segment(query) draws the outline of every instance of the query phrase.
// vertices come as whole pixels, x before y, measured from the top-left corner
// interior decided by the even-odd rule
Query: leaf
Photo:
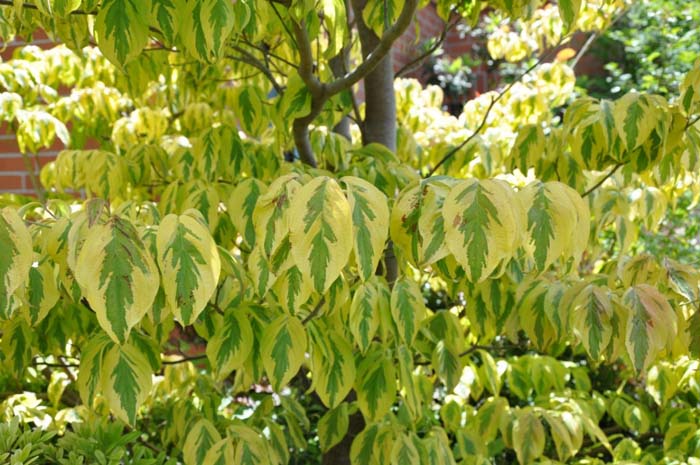
[[[622,302],[628,309],[628,315],[626,327],[625,343],[628,354],[636,371],[640,372],[645,371],[661,350],[672,347],[677,331],[677,316],[666,299],[657,289],[647,284],[640,284],[631,288],[624,294]]]
[[[396,281],[392,290],[390,303],[392,317],[399,331],[399,335],[406,344],[410,346],[413,342],[419,327],[426,315],[426,309],[421,291],[417,283],[413,280],[407,277],[403,277]]]
[[[253,218],[255,207],[258,199],[266,189],[266,185],[262,182],[253,178],[249,178],[242,181],[236,186],[231,194],[227,203],[227,210],[236,229],[248,247],[253,248],[256,242],[256,233]]]
[[[515,422],[513,426],[513,448],[521,465],[529,464],[533,462],[543,454],[545,443],[545,434],[544,427],[531,408],[527,407],[517,412]]]
[[[216,444],[223,440],[215,427],[209,420],[204,419],[200,419],[188,431],[182,448],[183,452],[184,465],[201,465],[205,463],[204,459],[209,451]]]
[[[0,210],[0,250],[4,251],[0,255],[0,320],[12,317],[12,294],[27,281],[33,260],[32,239],[29,231],[15,209],[7,207]]]
[[[297,318],[286,315],[282,315],[270,323],[264,330],[261,343],[261,353],[263,365],[274,390],[279,393],[298,371],[303,361],[306,348],[306,335],[303,325]]]
[[[100,332],[92,336],[87,344],[82,348],[80,360],[80,365],[76,384],[83,404],[91,408],[97,394],[101,394],[102,388],[102,377],[104,373],[108,373],[104,369],[104,356],[107,350],[111,348],[114,344],[106,334]]]
[[[635,92],[631,92],[626,94],[615,102],[613,113],[616,128],[626,148],[630,152],[639,147],[648,139],[657,123],[657,113],[655,108],[653,108],[650,100],[647,96]]]
[[[346,188],[346,192],[352,216],[353,249],[360,276],[366,282],[375,272],[382,255],[388,237],[389,221],[390,215],[386,197],[380,190],[365,180],[351,176],[344,176],[340,181]]]
[[[94,31],[97,42],[104,56],[119,68],[123,70],[125,65],[141,54],[148,41],[149,2],[136,0],[103,0],[95,20]]]
[[[397,348],[399,384],[402,387],[400,393],[406,406],[414,419],[418,419],[420,416],[423,400],[420,395],[418,383],[413,373],[414,365],[412,352],[406,346],[402,345]]]
[[[441,339],[437,344],[433,352],[432,361],[438,375],[445,385],[448,392],[452,391],[459,381],[463,369],[459,354]]]
[[[397,440],[395,440],[391,451],[391,465],[420,465],[421,463],[418,451],[414,442],[408,434],[401,434]]]
[[[318,434],[321,451],[325,453],[342,440],[347,434],[349,423],[348,404],[342,403],[336,407],[327,411],[320,419],[318,425]]]
[[[36,267],[31,267],[29,271],[29,279],[27,285],[27,302],[26,313],[27,319],[30,325],[35,326],[44,319],[59,300],[60,296],[55,269],[48,260]]]
[[[527,173],[529,168],[534,166],[537,161],[542,158],[545,153],[546,139],[540,124],[528,124],[521,127],[518,132],[510,154],[511,161],[513,168],[517,168],[523,173]]]
[[[158,264],[162,274],[163,289],[165,293],[166,301],[177,321],[186,326],[195,322],[216,290],[221,268],[220,260],[216,244],[207,227],[195,218],[200,215],[190,216],[190,212],[182,215],[170,214],[164,217],[158,229],[156,241]]]
[[[469,282],[478,282],[487,278],[503,260],[507,260],[512,256],[516,241],[517,224],[512,190],[498,181],[468,179],[457,184],[451,189],[445,200],[443,211],[447,245],[457,261],[464,267]]]
[[[319,293],[323,294],[338,277],[348,260],[352,247],[352,239],[348,233],[353,227],[349,204],[336,182],[328,177],[317,177],[299,189],[292,200],[290,208],[290,239],[294,260],[302,273],[311,276],[315,290]]]
[[[34,333],[23,318],[16,318],[2,325],[2,338],[0,341],[0,351],[4,365],[8,367],[11,374],[16,378],[20,379],[24,376],[24,371],[31,363],[33,348],[35,344],[34,337]]]
[[[283,121],[287,124],[291,124],[295,119],[305,116],[311,111],[312,95],[302,79],[296,71],[287,78],[287,86],[279,102],[280,108],[280,115]]]
[[[235,448],[231,437],[227,437],[217,442],[209,449],[201,463],[204,465],[236,465],[235,456]]]
[[[356,370],[352,347],[342,334],[332,329],[323,328],[312,333],[312,352],[311,357],[313,384],[316,392],[323,403],[330,408],[334,408],[343,401],[352,388],[356,375]]]
[[[559,182],[554,181],[546,183],[535,182],[528,185],[517,194],[527,209],[527,231],[528,238],[527,247],[531,249],[537,271],[542,272],[548,268],[554,261],[566,253],[574,251],[573,241],[582,229],[585,234],[584,245],[587,241],[588,235],[588,218],[584,216],[589,213],[585,207],[579,218],[577,211],[579,205],[572,202],[570,196],[578,195],[573,189]]]
[[[225,0],[200,0],[195,2],[187,2],[178,4],[185,10],[181,12],[181,24],[179,32],[179,37],[183,44],[185,51],[194,58],[204,62],[214,62],[223,57],[225,43],[232,31],[235,19],[233,13],[233,4]]]
[[[544,417],[549,425],[549,428],[559,459],[564,462],[575,455],[581,447],[583,440],[583,431],[581,423],[569,412],[546,412]]]
[[[178,6],[174,0],[151,0],[150,18],[149,22],[155,25],[162,34],[164,39],[164,45],[170,46],[175,43],[179,28],[179,23]]]
[[[137,410],[149,395],[152,385],[152,375],[149,363],[141,351],[131,344],[126,344],[121,346],[113,345],[106,350],[103,357],[102,376],[102,392],[111,410],[119,418],[131,425],[135,425]]]
[[[613,315],[612,303],[609,297],[602,288],[591,284],[579,291],[572,303],[573,328],[574,334],[581,342],[588,353],[593,360],[598,360],[605,351],[612,338],[612,328],[611,319]]]
[[[560,16],[564,24],[565,29],[569,31],[574,24],[581,8],[582,4],[582,0],[558,0],[558,7]]]
[[[295,314],[302,305],[308,301],[313,291],[313,284],[310,277],[301,273],[301,272],[296,266],[292,266],[283,272],[277,279],[273,287],[275,294],[278,298],[279,302],[284,309],[291,314]]]
[[[259,246],[262,257],[269,261],[277,251],[284,243],[289,233],[290,209],[291,200],[301,186],[298,175],[290,174],[278,178],[270,184],[268,188],[257,200],[253,213],[253,222],[255,226],[255,242]],[[279,265],[269,271],[283,271]]]
[[[403,189],[393,207],[391,215],[391,236],[394,243],[411,263],[420,267],[436,262],[448,254],[445,237],[445,219],[442,213],[443,205],[450,188],[455,182],[449,178],[438,177],[428,179],[414,185],[410,185]]]
[[[380,320],[377,308],[379,304],[379,290],[377,286],[381,285],[376,278],[372,278],[371,280],[365,283],[361,283],[355,291],[350,307],[349,314],[349,328],[354,338],[354,341],[363,353],[367,351],[379,327]]]
[[[373,424],[367,424],[365,428],[353,439],[350,452],[350,463],[353,465],[372,465],[375,463],[374,456],[374,451],[380,429],[379,424],[375,423]]]
[[[220,381],[226,377],[234,370],[243,368],[246,359],[250,353],[253,343],[253,332],[249,319],[251,315],[246,306],[238,307],[229,307],[224,313],[221,323],[215,330],[213,337],[208,341],[206,349],[207,358],[213,368],[216,379]]]
[[[364,417],[367,422],[378,421],[389,411],[395,399],[396,391],[396,376],[393,361],[388,358],[381,347],[376,347],[363,358],[358,367],[355,387],[358,405]]]
[[[84,242],[77,259],[75,277],[91,307],[96,312],[98,323],[111,339],[120,344],[125,343],[132,328],[141,321],[154,301],[160,284],[158,269],[135,228],[128,220],[113,216],[107,222],[88,229]]]
[[[74,11],[78,9],[81,4],[81,0],[51,0],[51,13],[64,18]]]

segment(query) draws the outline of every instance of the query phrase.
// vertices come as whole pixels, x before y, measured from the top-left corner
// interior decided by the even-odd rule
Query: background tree
[[[28,34],[39,26],[67,44],[45,52],[28,46],[0,68],[2,119],[13,128],[27,157],[58,137],[71,147],[41,171],[38,199],[4,196],[0,219],[0,300],[3,418],[17,418],[0,429],[0,460],[79,463],[80,457],[100,463],[350,463],[596,463],[601,460],[680,463],[697,457],[698,347],[698,270],[670,257],[633,254],[641,225],[652,232],[679,195],[697,191],[700,68],[693,66],[673,97],[628,92],[615,101],[575,96],[571,62],[578,57],[565,45],[575,29],[600,30],[622,14],[622,2],[436,2],[443,18],[477,24],[485,10],[499,16],[486,44],[493,59],[531,60],[513,80],[468,102],[458,118],[443,111],[441,90],[395,78],[389,50],[422,5],[415,1],[322,2],[253,0],[41,1],[0,3],[2,37]],[[358,97],[358,82],[364,82],[364,103]]]

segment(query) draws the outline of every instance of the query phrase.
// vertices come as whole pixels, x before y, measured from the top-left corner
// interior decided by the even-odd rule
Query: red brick
[[[4,172],[17,171],[26,171],[26,167],[24,159],[21,155],[8,157],[8,156],[4,154],[0,154],[0,173]]]
[[[20,174],[10,174],[0,173],[0,191],[16,190],[20,190],[25,189],[24,180],[24,175]]]

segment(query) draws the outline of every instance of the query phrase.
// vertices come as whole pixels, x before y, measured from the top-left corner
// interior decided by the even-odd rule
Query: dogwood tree
[[[674,100],[633,91],[614,101],[576,97],[572,67],[577,54],[565,48],[576,30],[599,31],[624,12],[625,3],[607,0],[433,2],[449,29],[458,21],[475,25],[485,13],[502,20],[491,32],[487,46],[494,59],[529,60],[519,77],[469,101],[458,118],[441,110],[441,90],[396,77],[390,51],[425,3],[417,0],[287,1],[265,0],[39,0],[0,2],[0,36],[26,36],[40,28],[65,45],[46,51],[27,46],[0,67],[2,119],[12,128],[27,159],[59,137],[68,148],[40,172],[35,200],[4,196],[0,219],[0,314],[2,362],[16,380],[31,384],[48,377],[46,396],[7,395],[0,414],[61,431],[76,420],[111,415],[131,428],[144,428],[155,460],[183,460],[185,464],[302,464],[307,450],[321,450],[323,464],[596,463],[600,460],[679,463],[697,454],[698,353],[700,328],[698,269],[673,259],[638,252],[639,228],[653,231],[680,194],[698,194],[700,65],[687,74]],[[144,426],[156,415],[164,425]]]

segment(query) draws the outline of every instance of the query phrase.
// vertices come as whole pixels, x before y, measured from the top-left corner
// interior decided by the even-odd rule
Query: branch
[[[325,93],[322,84],[314,73],[314,62],[312,46],[307,33],[305,21],[303,20],[298,24],[292,20],[292,27],[298,50],[300,57],[300,61],[298,69],[298,73],[314,97],[318,96],[320,97]]]
[[[589,195],[600,186],[616,172],[619,168],[623,166],[623,163],[618,163],[604,176],[593,186],[582,194],[581,197],[585,197]]]
[[[302,324],[306,324],[307,323],[316,316],[317,316],[320,311],[325,303],[325,299],[322,297],[317,304],[313,310],[302,320]]]
[[[173,365],[194,361],[205,359],[207,357],[206,354],[202,354],[197,356],[185,357],[177,360],[173,360],[169,361],[167,360],[160,362],[164,365]]]
[[[684,130],[686,130],[692,126],[697,122],[700,120],[700,115],[697,115],[693,118],[688,117],[687,123],[686,124]]]
[[[265,66],[262,62],[253,55],[243,49],[236,48],[237,51],[243,54],[243,56],[226,55],[225,57],[235,61],[239,61],[254,67],[263,73],[271,83],[277,93],[280,94],[283,92],[283,88],[276,80],[270,69]]]
[[[538,60],[519,75],[517,77],[492,99],[486,111],[480,124],[474,132],[466,139],[461,143],[452,149],[427,173],[426,178],[432,176],[441,166],[478,135],[482,131],[486,124],[489,115],[494,106],[514,85],[522,80],[524,76],[528,74],[538,66],[543,63],[546,58],[557,48],[559,44],[557,44],[550,50],[542,54]]]
[[[452,22],[446,23],[441,33],[437,39],[426,51],[407,63],[395,73],[395,77],[401,77],[409,72],[413,71],[417,66],[436,51],[445,41],[450,30],[454,28],[460,21],[461,17],[457,16]]]
[[[418,0],[406,0],[403,8],[398,19],[390,28],[385,31],[376,47],[365,59],[358,67],[344,77],[327,84],[327,93],[331,96],[352,86],[374,69],[390,50],[393,44],[403,33],[408,28],[416,10],[418,4]]]

